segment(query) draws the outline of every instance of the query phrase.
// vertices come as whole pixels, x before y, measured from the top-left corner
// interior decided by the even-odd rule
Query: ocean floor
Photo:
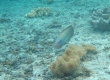
[[[80,0],[76,2],[75,0],[71,1],[72,0],[54,0],[54,2],[50,4],[46,4],[46,0],[33,0],[29,1],[25,0],[3,0],[5,1],[0,1],[0,50],[0,80],[110,80],[110,31],[101,31],[97,29],[93,29],[95,28],[89,23],[90,19],[93,10],[98,8],[101,9],[108,7],[110,8],[110,0],[93,0]],[[84,43],[93,45],[97,48],[97,53],[87,53],[81,61],[79,66],[76,71],[64,77],[60,77],[52,73],[52,72],[49,67],[51,63],[52,62],[56,60],[56,57],[62,54],[68,46],[70,44],[74,44],[80,46]],[[60,32],[62,32],[65,28],[74,23],[75,23],[74,31],[74,35],[68,43],[61,48],[57,49],[56,50],[53,46],[54,40],[58,37]],[[37,7],[49,7],[52,9],[52,13],[54,13],[50,16],[46,16],[31,18],[27,18],[25,15],[31,11],[33,9]],[[56,23],[61,26],[55,27],[51,27]]]

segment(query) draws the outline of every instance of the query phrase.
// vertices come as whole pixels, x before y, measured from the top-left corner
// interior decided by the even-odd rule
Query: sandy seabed
[[[89,22],[92,11],[94,8],[98,8],[102,9],[106,7],[110,7],[110,2],[109,0],[105,2],[103,1],[105,0],[97,1],[86,1],[82,0],[82,2],[75,3],[74,1],[69,1],[67,0],[68,2],[57,0],[53,3],[48,5],[42,0],[41,2],[34,0],[30,2],[25,0],[23,1],[12,0],[0,2],[1,5],[0,10],[0,80],[110,80],[110,31],[104,31],[96,30],[91,26]],[[56,57],[62,54],[66,48],[69,44],[74,44],[79,46],[83,43],[90,44],[94,45],[97,49],[97,53],[95,54],[88,54],[83,58],[77,71],[71,74],[64,77],[57,77],[59,76],[53,74],[49,68],[50,63],[54,61],[55,61]],[[74,35],[68,43],[63,48],[59,49],[54,49],[53,46],[54,40],[59,34],[64,28],[74,23],[75,23],[74,32],[75,30]],[[27,18],[25,16],[29,11],[36,7],[45,7],[43,6],[51,7],[53,12],[53,15],[46,17],[45,17]],[[59,27],[51,28],[49,26],[54,23],[55,21],[63,27]]]

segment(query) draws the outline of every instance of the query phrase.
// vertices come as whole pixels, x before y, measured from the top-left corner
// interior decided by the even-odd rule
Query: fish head
[[[63,40],[56,40],[55,44],[54,42],[54,47],[56,48],[60,48],[65,44],[67,43]]]

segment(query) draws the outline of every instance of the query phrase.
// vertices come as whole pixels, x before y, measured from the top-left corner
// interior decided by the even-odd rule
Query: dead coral
[[[30,11],[32,12],[27,13],[25,16],[29,18],[37,17],[36,16],[36,11],[32,10]]]
[[[93,27],[100,30],[107,31],[105,30],[110,30],[110,7],[106,7],[108,8],[100,9],[94,9],[92,14],[90,22]]]
[[[48,7],[45,7],[41,8],[43,7],[39,7],[38,8],[34,8],[34,9],[30,11],[32,12],[27,13],[25,16],[29,18],[40,17],[44,16],[48,16],[52,15],[52,9]]]

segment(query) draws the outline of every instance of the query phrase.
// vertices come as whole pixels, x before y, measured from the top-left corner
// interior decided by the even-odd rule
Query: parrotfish
[[[60,48],[68,42],[69,42],[69,41],[73,35],[74,33],[74,29],[73,25],[71,25],[69,26],[61,32],[61,33],[55,41],[54,46],[56,48]]]

